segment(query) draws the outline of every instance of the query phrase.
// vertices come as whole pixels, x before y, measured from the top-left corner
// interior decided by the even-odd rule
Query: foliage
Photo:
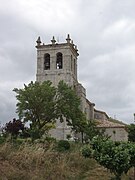
[[[95,180],[108,180],[112,176],[109,171],[101,166],[92,158],[87,158],[87,159],[80,155],[80,149],[82,146],[82,144],[74,143],[72,142],[74,148],[66,153],[61,153],[56,151],[50,146],[46,149],[46,144],[36,143],[24,143],[19,146],[19,148],[15,146],[11,143],[0,144],[0,180],[4,179],[15,180],[21,180],[23,179],[28,180],[32,179],[37,180],[49,180],[47,179],[54,180],[52,179],[59,180],[84,180],[88,179]],[[132,177],[133,172],[131,168],[130,177],[122,176],[122,180],[126,180]]]
[[[128,132],[128,140],[132,142],[135,142],[135,124],[131,124],[127,126]]]
[[[90,140],[96,135],[103,135],[103,132],[101,132],[97,129],[95,121],[92,120],[90,121],[87,120],[85,115],[80,109],[80,98],[77,96],[75,91],[73,91],[71,87],[70,87],[62,81],[61,80],[58,86],[58,102],[57,100],[58,108],[58,112],[61,122],[63,122],[63,118],[66,118],[67,124],[68,125],[72,127],[72,129],[76,131],[77,134],[78,132],[82,134],[82,143],[83,141],[83,137],[85,133],[85,140]]]
[[[129,143],[121,143],[121,145],[123,149],[127,149],[130,156],[130,165],[131,167],[135,167],[135,143],[127,142]]]
[[[79,97],[77,95],[75,91],[70,87],[68,87],[68,85],[62,81],[60,81],[58,85],[58,91],[57,89],[58,95],[57,93],[58,98],[57,102],[58,108],[57,114],[58,112],[60,119],[61,122],[63,122],[65,117],[67,124],[67,125],[72,127],[72,131],[73,130],[77,133],[81,133],[82,137],[82,143],[83,141],[83,137],[85,133],[88,139],[92,131],[90,130],[93,129],[93,134],[92,138],[95,134],[96,136],[98,131],[99,132],[95,127],[97,126],[91,122],[88,122],[87,118],[86,120],[86,115],[81,111],[80,106],[81,102]]]
[[[56,142],[56,139],[52,137],[48,136],[47,135],[45,139],[48,143],[52,143]]]
[[[80,99],[77,95],[75,91],[65,83],[63,82],[65,81],[60,81],[58,85],[57,96],[57,111],[59,118],[60,116],[60,121],[63,122],[64,118],[66,119],[67,123],[67,125],[73,127],[71,128],[77,132],[84,132],[85,126],[87,122],[85,115],[82,112],[80,108],[80,103],[81,103]]]
[[[24,129],[20,135],[21,138],[25,139],[26,138],[30,138],[31,136],[30,128],[26,127],[24,127]]]
[[[96,128],[96,124],[93,120],[89,121],[86,118],[85,114],[81,111],[80,106],[81,101],[80,100],[75,91],[65,83],[62,81],[60,81],[57,88],[53,86],[51,82],[50,81],[46,81],[42,83],[35,82],[35,83],[32,82],[27,85],[26,86],[25,84],[23,89],[13,89],[16,93],[16,97],[18,101],[16,107],[17,105],[17,112],[19,116],[19,118],[23,119],[24,123],[28,122],[30,123],[30,127],[29,129],[25,129],[22,135],[24,137],[32,137],[32,141],[33,140],[41,138],[45,133],[47,135],[48,131],[52,128],[54,128],[55,121],[58,119],[62,122],[66,120],[67,125],[71,127],[77,134],[78,132],[82,134],[82,143],[83,141],[83,137],[84,133],[86,134],[85,138],[90,141],[95,135],[103,134]]]
[[[57,149],[59,151],[66,151],[70,149],[70,143],[66,140],[61,140],[58,142]]]
[[[30,122],[30,136],[34,139],[42,137],[43,134],[47,133],[50,128],[54,127],[54,122],[55,124],[56,119],[60,119],[60,122],[62,122],[66,119],[67,125],[71,126],[74,131],[79,132],[83,132],[86,126],[86,118],[85,116],[80,109],[80,100],[73,89],[67,85],[67,84],[62,81],[60,81],[57,88],[54,87],[50,81],[46,81],[41,84],[37,82],[34,83],[32,82],[27,85],[24,85],[24,89],[19,89],[15,88],[14,90],[17,94],[16,97],[18,101],[17,105],[17,112],[20,118],[24,120],[24,122]]]
[[[70,135],[72,134],[67,134],[66,136],[67,140],[70,140],[72,136]]]
[[[113,141],[99,138],[100,137],[94,137],[92,141],[93,150],[93,155],[97,162],[101,165],[108,169],[115,174],[116,178],[117,179],[121,179],[121,175],[124,173],[127,173],[129,169],[135,165],[135,144],[129,143],[128,142],[116,144]]]
[[[1,135],[0,136],[0,144],[4,143],[5,141],[5,137]]]
[[[83,150],[81,151],[83,156],[86,158],[92,158],[92,155],[93,151],[91,147],[89,146],[85,146],[81,149]]]
[[[6,124],[4,129],[6,134],[11,134],[11,136],[16,138],[19,134],[20,133],[24,130],[24,125],[21,121],[21,120],[18,119],[17,121],[14,117],[13,121],[11,121],[7,123]]]
[[[15,88],[14,90],[16,93],[17,94],[16,97],[18,101],[17,105],[17,112],[20,118],[24,120],[24,122],[31,122],[31,130],[32,134],[34,134],[33,131],[37,131],[36,132],[37,137],[42,136],[42,131],[46,124],[52,122],[54,122],[56,117],[57,117],[56,110],[56,104],[55,99],[56,91],[55,87],[51,86],[51,82],[50,81],[46,81],[41,84],[37,82],[34,83],[32,82],[27,85],[24,84],[24,89],[19,89]]]
[[[99,136],[103,137],[104,135],[104,130],[102,130],[102,131],[97,128],[97,125],[95,121],[93,120],[92,120],[88,121],[88,122],[85,126],[84,133],[85,131],[85,142],[88,142],[90,140],[91,141],[93,137],[98,135]]]

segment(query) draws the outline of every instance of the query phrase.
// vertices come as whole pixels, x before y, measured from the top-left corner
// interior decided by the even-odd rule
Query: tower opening
[[[49,70],[50,68],[50,54],[46,53],[44,56],[44,70]]]
[[[63,67],[63,57],[62,53],[58,52],[60,53],[57,53],[56,58],[56,69],[62,69]]]

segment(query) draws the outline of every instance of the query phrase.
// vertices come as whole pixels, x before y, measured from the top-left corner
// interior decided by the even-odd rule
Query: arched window
[[[46,53],[44,56],[44,70],[49,70],[50,68],[50,54]]]
[[[62,69],[63,67],[63,57],[62,53],[58,52],[60,53],[57,53],[56,58],[56,69]]]

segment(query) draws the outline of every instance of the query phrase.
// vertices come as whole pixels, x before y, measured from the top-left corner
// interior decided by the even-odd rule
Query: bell
[[[45,65],[47,67],[49,67],[49,63],[47,61]]]
[[[62,64],[63,63],[59,62],[59,66],[62,66]]]

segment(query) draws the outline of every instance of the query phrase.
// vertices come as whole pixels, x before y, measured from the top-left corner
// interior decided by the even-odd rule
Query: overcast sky
[[[77,46],[79,50],[78,67],[78,76],[79,82],[83,84],[87,91],[87,96],[89,100],[95,103],[97,109],[105,111],[110,116],[128,123],[133,123],[133,113],[135,113],[135,9],[135,0],[0,0],[0,120],[2,124],[11,120],[18,115],[15,114],[16,108],[16,102],[15,93],[12,91],[14,87],[21,88],[25,82],[25,84],[29,83],[31,80],[35,81],[36,75],[36,51],[35,47],[37,38],[40,34],[43,43],[49,43],[53,35],[54,35],[58,42],[64,42],[68,33],[69,33]]]

